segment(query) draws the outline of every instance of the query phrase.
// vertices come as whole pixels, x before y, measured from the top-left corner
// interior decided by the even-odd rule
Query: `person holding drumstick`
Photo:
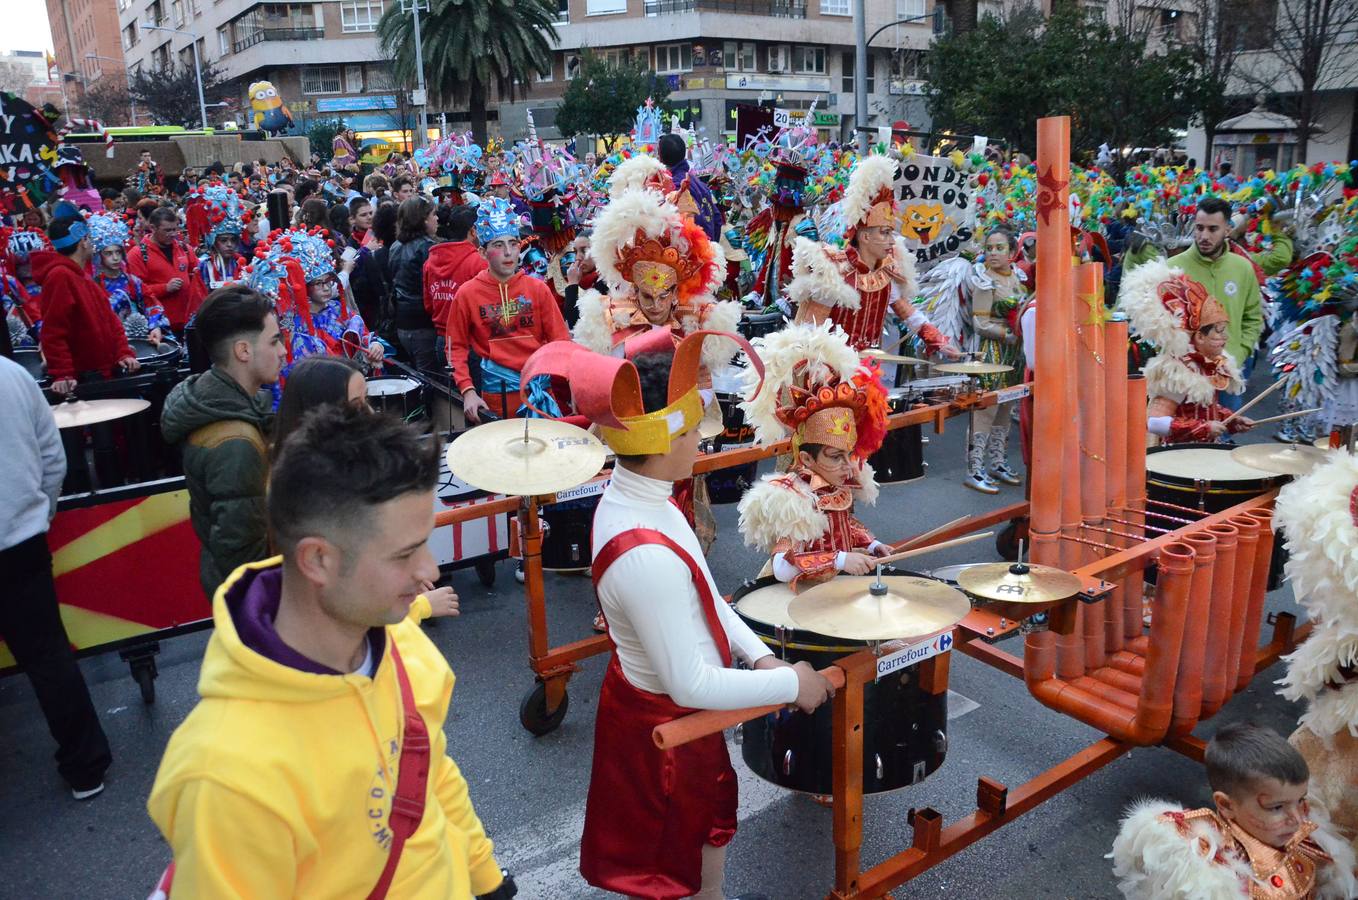
[[[1148,430],[1160,443],[1208,443],[1252,428],[1253,421],[1243,416],[1232,417],[1232,411],[1219,402],[1218,392],[1237,394],[1244,390],[1239,367],[1227,350],[1228,318],[1226,310],[1197,282],[1160,260],[1142,264],[1123,279],[1118,301],[1130,317],[1132,330],[1159,350],[1144,366],[1148,398]]]
[[[747,382],[743,409],[761,443],[780,441],[791,431],[794,459],[787,472],[770,475],[746,492],[739,504],[741,534],[747,543],[771,554],[771,572],[782,582],[829,578],[841,572],[856,575],[869,574],[876,558],[891,553],[852,513],[855,500],[874,504],[878,488],[866,459],[879,448],[886,434],[887,398],[875,372],[862,367],[843,332],[827,323],[791,325],[784,331],[755,340],[768,375],[762,391],[752,378]]]

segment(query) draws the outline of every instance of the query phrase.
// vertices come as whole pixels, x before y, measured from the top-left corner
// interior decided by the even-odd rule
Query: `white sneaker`
[[[72,788],[72,795],[75,800],[88,800],[98,795],[104,791],[105,785],[101,783],[95,787],[87,790],[80,790]]]

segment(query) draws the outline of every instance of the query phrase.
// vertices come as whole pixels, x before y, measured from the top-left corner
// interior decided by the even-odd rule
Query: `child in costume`
[[[160,303],[145,294],[141,280],[126,270],[126,248],[130,238],[130,230],[124,218],[115,214],[107,213],[92,215],[88,220],[95,256],[95,280],[103,289],[113,310],[122,322],[128,339],[147,339],[158,346],[170,331],[169,322]]]
[[[794,325],[754,342],[764,362],[767,384],[762,391],[750,380],[741,407],[761,443],[776,442],[792,433],[793,461],[788,471],[767,476],[745,493],[739,504],[739,526],[745,542],[771,555],[771,572],[781,581],[795,584],[803,578],[824,579],[841,572],[864,575],[873,568],[873,557],[891,553],[853,514],[855,500],[875,504],[877,487],[867,458],[880,447],[886,433],[887,398],[875,371],[861,367],[843,332],[827,323]]]
[[[1207,745],[1205,763],[1216,809],[1186,810],[1174,803],[1149,799],[1133,806],[1124,819],[1110,854],[1123,896],[1129,900],[1347,900],[1358,895],[1353,850],[1329,828],[1322,812],[1307,803],[1309,773],[1304,758],[1276,732],[1246,723],[1233,723],[1222,728]]]
[[[40,299],[41,288],[32,278],[29,257],[34,250],[50,249],[50,243],[41,231],[16,229],[5,227],[0,229],[0,239],[5,249],[0,261],[0,295],[3,299],[4,312],[12,346],[16,349],[33,349],[39,346],[42,315]]]
[[[1151,343],[1158,352],[1144,366],[1148,398],[1148,430],[1157,443],[1210,442],[1251,428],[1252,420],[1242,416],[1226,422],[1233,412],[1218,402],[1218,391],[1237,394],[1244,390],[1240,370],[1233,357],[1225,351],[1228,338],[1227,312],[1198,282],[1173,269],[1164,260],[1152,260],[1123,277],[1118,304],[1129,316],[1133,333]]]
[[[234,190],[216,183],[200,190],[202,212],[207,221],[202,243],[208,252],[198,264],[199,277],[206,289],[211,291],[241,279],[245,260],[238,254],[242,233],[252,219],[252,213],[241,201]]]

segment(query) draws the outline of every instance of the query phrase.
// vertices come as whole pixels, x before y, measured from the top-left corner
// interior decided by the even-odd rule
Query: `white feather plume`
[[[590,243],[589,252],[598,270],[609,286],[610,291],[627,292],[632,288],[622,276],[617,266],[619,250],[632,243],[639,228],[650,238],[657,238],[671,230],[678,231],[682,226],[681,214],[675,206],[667,202],[655,191],[637,189],[624,192],[612,198],[596,220]]]
[[[880,489],[878,483],[875,479],[875,469],[866,461],[862,461],[858,477],[859,487],[852,492],[856,503],[860,503],[874,507],[878,499]]]
[[[919,285],[916,292],[916,307],[927,315],[929,321],[957,346],[966,346],[967,324],[970,320],[971,299],[974,282],[972,265],[965,257],[955,256],[937,264],[919,277]]]
[[[903,238],[898,235],[895,239],[893,250],[893,258],[896,268],[905,278],[905,283],[898,286],[899,294],[905,300],[912,303],[918,291],[918,277],[914,253],[907,246]]]
[[[742,315],[742,306],[738,301],[729,300],[717,302],[706,301],[701,305],[699,319],[692,327],[685,326],[685,333],[700,329],[737,333]],[[734,340],[710,336],[705,338],[700,355],[702,365],[710,374],[726,367],[741,349]]]
[[[1158,285],[1182,273],[1172,268],[1164,258],[1158,258],[1142,264],[1125,274],[1118,291],[1118,306],[1129,315],[1132,332],[1154,345],[1159,353],[1173,357],[1185,356],[1192,349],[1190,336],[1164,306],[1159,297]]]
[[[1183,396],[1190,403],[1209,405],[1216,401],[1218,390],[1210,378],[1181,358],[1162,353],[1151,358],[1143,367],[1148,397]],[[1241,393],[1244,387],[1238,367],[1229,353],[1221,357],[1220,364],[1229,378],[1225,390],[1230,393]]]
[[[579,317],[572,331],[572,336],[575,342],[597,353],[608,354],[612,352],[612,337],[614,330],[608,312],[608,301],[606,297],[593,289],[579,291],[577,302]]]
[[[649,180],[661,173],[667,173],[667,167],[653,156],[642,154],[631,157],[618,165],[609,179],[609,197],[610,203],[627,192],[644,188]]]
[[[894,159],[880,154],[861,158],[850,175],[840,206],[840,211],[843,221],[848,228],[856,227],[868,213],[874,200],[883,188],[891,188],[894,182],[897,165]]]
[[[823,535],[828,527],[828,518],[817,507],[814,496],[796,476],[774,474],[765,476],[743,495],[738,505],[739,529],[745,544],[766,553],[772,553],[775,545],[784,539],[799,543],[814,541]]]
[[[1227,854],[1228,864],[1217,864],[1213,860],[1225,844],[1224,835],[1208,820],[1189,820],[1190,837],[1182,836],[1173,822],[1164,818],[1165,814],[1185,811],[1180,805],[1155,799],[1142,799],[1127,809],[1110,854],[1119,889],[1126,900],[1246,900],[1248,893],[1240,886],[1248,883],[1249,865],[1234,854]]]
[[[747,370],[742,377],[742,401],[740,406],[748,421],[754,428],[757,442],[767,444],[777,442],[789,434],[776,415],[777,406],[786,401],[786,392],[799,363],[806,362],[805,383],[812,384],[851,379],[859,364],[859,358],[848,343],[846,333],[826,320],[818,325],[807,323],[792,324],[778,332],[755,339],[752,343],[765,366],[765,386],[754,399],[749,399],[759,380],[753,370]]]
[[[830,255],[826,246],[806,238],[798,237],[793,244],[792,269],[793,277],[786,289],[788,297],[793,303],[801,304],[810,300],[829,307],[842,307],[853,310],[857,309],[861,301],[858,291],[845,281],[843,273],[838,264]]]
[[[1298,601],[1313,615],[1358,630],[1358,530],[1350,510],[1351,497],[1358,484],[1358,457],[1344,452],[1332,452],[1327,460],[1306,475],[1284,486],[1278,495],[1273,522],[1274,530],[1285,538],[1289,556],[1285,571]]]

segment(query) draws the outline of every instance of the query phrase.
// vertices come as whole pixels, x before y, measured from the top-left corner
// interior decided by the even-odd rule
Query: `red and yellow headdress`
[[[1128,314],[1133,332],[1156,346],[1161,352],[1174,357],[1184,356],[1192,350],[1192,335],[1201,328],[1229,320],[1224,307],[1199,284],[1163,260],[1154,260],[1138,266],[1124,277],[1119,293],[1119,304]]]
[[[851,240],[857,228],[887,226],[895,230],[899,227],[898,212],[894,194],[894,183],[897,166],[895,160],[888,156],[874,155],[862,158],[851,172],[841,205],[841,212],[846,228],[846,239]]]
[[[647,189],[633,189],[613,198],[597,219],[591,239],[590,255],[612,291],[627,292],[631,286],[646,284],[658,289],[676,286],[680,306],[689,305],[694,299],[713,293],[725,277],[724,259],[718,246],[710,241],[704,231],[657,192]]]
[[[571,341],[557,341],[546,344],[527,359],[520,377],[526,383],[539,374],[557,376],[568,381],[575,409],[599,427],[603,439],[617,455],[648,455],[669,453],[673,439],[697,426],[703,415],[703,403],[697,386],[703,340],[712,336],[736,341],[749,356],[756,397],[764,368],[751,345],[739,334],[716,331],[695,331],[676,344],[669,329],[654,329],[624,342],[626,359],[600,354]],[[651,352],[673,353],[666,407],[650,412],[645,410],[639,374],[631,359]]]

